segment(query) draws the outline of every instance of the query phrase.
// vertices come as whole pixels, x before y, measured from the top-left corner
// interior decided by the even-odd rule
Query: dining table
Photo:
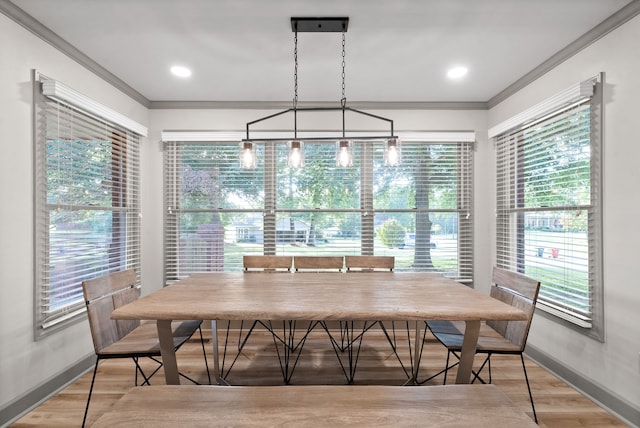
[[[216,272],[193,274],[116,309],[112,314],[112,320],[156,320],[166,383],[175,385],[180,384],[178,368],[171,330],[171,322],[182,320],[211,320],[214,327],[216,320],[294,320],[326,323],[333,321],[398,321],[415,323],[411,376],[416,380],[426,321],[433,320],[465,321],[464,337],[455,383],[464,384],[470,381],[481,322],[492,320],[526,320],[524,312],[454,280],[437,273],[419,272],[377,272],[355,273],[315,272],[294,273],[242,272]],[[214,340],[216,375],[221,384],[217,366],[217,340]]]

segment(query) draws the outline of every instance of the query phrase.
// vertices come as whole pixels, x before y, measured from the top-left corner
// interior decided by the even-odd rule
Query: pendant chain
[[[346,65],[345,56],[346,55],[345,50],[345,44],[346,46],[345,39],[345,31],[343,31],[342,34],[342,73],[341,75],[342,79],[342,95],[341,104],[343,108],[346,106],[345,83],[345,69]]]
[[[294,33],[294,91],[293,108],[296,109],[298,101],[298,34],[296,30]]]

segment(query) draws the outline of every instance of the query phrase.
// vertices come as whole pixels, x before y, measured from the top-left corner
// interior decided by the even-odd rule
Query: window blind
[[[139,273],[140,259],[139,157],[139,135],[124,128],[100,119],[95,115],[42,95],[38,101],[37,120],[39,124],[36,147],[36,299],[37,337],[60,328],[69,320],[84,312],[84,304],[81,285],[82,281],[113,271],[134,267]]]
[[[594,132],[592,101],[588,99],[563,108],[525,126],[500,135],[496,139],[497,224],[496,253],[498,265],[528,275],[541,281],[538,307],[584,328],[591,328],[593,324],[594,292],[600,285],[600,196],[599,192],[600,146]]]
[[[397,258],[399,269],[437,271],[461,281],[472,281],[473,276],[472,243],[472,179],[473,143],[447,143],[414,141],[402,143],[402,162],[397,166],[385,166],[381,155],[385,144],[374,146],[375,151],[373,175],[373,191],[376,233],[391,225],[400,224],[405,232],[405,241],[399,245],[411,256]]]
[[[263,235],[256,235],[263,230],[265,203],[264,164],[264,145],[254,144],[257,157],[256,169],[241,169],[239,157],[240,149],[238,142],[219,142],[211,143],[191,142],[165,143],[164,157],[165,167],[165,274],[167,281],[179,279],[196,272],[231,270],[241,270],[243,250],[246,254],[263,252]]]
[[[336,167],[336,143],[323,141],[305,141],[303,148],[305,161],[303,168],[287,167],[287,142],[253,142],[258,160],[255,169],[245,170],[239,166],[239,141],[195,141],[188,137],[180,141],[165,141],[165,264],[167,283],[197,272],[242,269],[242,254],[287,254],[334,255],[362,254],[395,255],[397,270],[426,270],[439,271],[461,280],[472,280],[471,175],[473,142],[410,142],[402,147],[402,164],[396,167],[384,165],[383,154],[385,142],[379,141],[354,141],[352,167]]]

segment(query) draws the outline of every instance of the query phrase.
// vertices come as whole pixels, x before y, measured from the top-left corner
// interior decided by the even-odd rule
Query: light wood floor
[[[622,427],[626,425],[560,380],[528,359],[527,367],[540,425],[544,427]],[[45,426],[50,427],[72,427],[81,425],[92,373],[88,373],[16,422],[13,427]],[[282,377],[271,336],[263,331],[255,332],[228,377],[230,383],[238,385],[253,385],[283,384]],[[406,380],[406,376],[383,335],[376,328],[367,333],[360,355],[354,384],[373,384],[402,385]],[[318,330],[313,332],[306,344],[294,373],[291,384],[346,384],[345,379],[325,333]],[[105,360],[100,363],[88,418],[88,426],[112,406],[133,384],[134,367],[131,360]],[[518,407],[531,416],[531,408],[519,358],[510,356],[494,356],[492,360],[493,381]],[[202,383],[207,383],[200,344],[197,334],[178,351],[178,362],[180,370]],[[428,337],[425,345],[420,374],[426,377],[444,367],[446,352],[432,337]],[[213,368],[210,330],[204,330],[209,364]],[[161,370],[152,380],[152,384],[164,384],[164,378]],[[455,378],[455,368],[449,374],[447,383],[452,383]],[[408,358],[407,346],[403,346],[401,353],[404,358]],[[427,384],[442,384],[441,376]],[[151,368],[154,363],[144,361],[143,367]]]

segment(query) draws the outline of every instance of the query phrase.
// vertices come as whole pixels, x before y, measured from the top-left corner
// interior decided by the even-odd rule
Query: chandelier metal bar
[[[389,135],[372,137],[364,138],[366,137],[350,138],[353,139],[368,139],[397,138],[394,134],[394,123],[392,119],[355,109],[350,107],[303,107],[295,109],[291,108],[251,121],[246,124],[246,139],[242,141],[250,141],[250,126],[282,115],[293,111],[297,117],[297,112],[337,111],[341,111],[343,125],[342,130],[343,138],[345,138],[344,118],[346,110],[354,113],[364,115],[379,120],[387,122],[390,127],[390,131]],[[308,138],[307,140],[327,140],[336,139],[336,137],[329,137],[325,138]],[[274,141],[281,141],[284,139],[270,139]],[[260,139],[260,141],[270,141],[266,139]],[[295,138],[299,140],[305,140],[302,138]]]
[[[246,126],[246,140],[250,140],[250,125],[251,125],[270,119],[284,114],[295,110],[291,108],[260,118],[247,123]]]
[[[347,17],[292,17],[291,22],[292,32],[346,32],[348,28],[349,18]]]
[[[347,140],[352,141],[385,141],[391,138],[398,138],[397,136],[381,135],[373,135],[369,136],[351,136],[347,137]],[[305,142],[303,143],[314,142],[331,141],[333,142],[338,141],[343,139],[339,136],[330,137],[326,136],[327,137],[298,137],[295,141]],[[248,141],[253,142],[262,142],[267,143],[289,141],[285,138],[253,138],[255,139],[247,140],[243,139],[242,142]]]
[[[390,135],[394,137],[394,124],[393,120],[377,115],[359,110],[353,108],[347,107],[345,107],[345,109],[353,112],[356,113],[374,118],[380,120],[388,122],[390,126]]]
[[[345,118],[345,113],[347,108],[344,105],[342,108],[342,138],[344,139],[346,138],[345,123],[346,125]]]

